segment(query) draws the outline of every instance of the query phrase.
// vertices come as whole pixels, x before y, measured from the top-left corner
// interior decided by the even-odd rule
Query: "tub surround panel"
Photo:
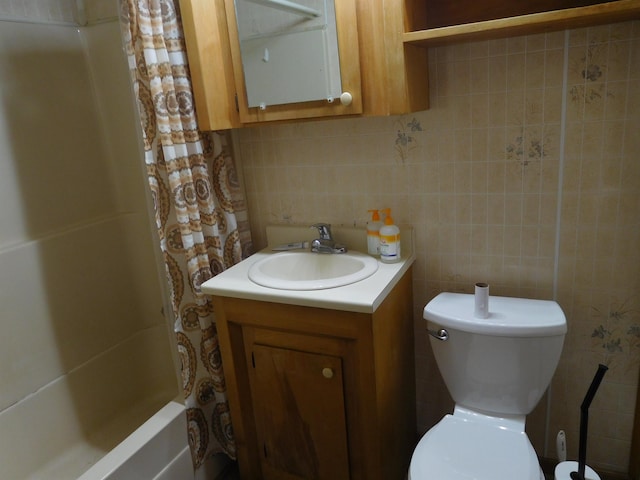
[[[0,374],[4,387],[0,395],[0,408],[5,408],[47,383],[76,368],[108,348],[145,329],[164,323],[160,312],[161,302],[156,291],[150,290],[136,272],[136,268],[145,266],[133,257],[132,248],[141,249],[145,246],[126,241],[127,232],[146,233],[146,216],[132,215],[112,219],[39,241],[27,243],[0,254],[0,301],[3,317],[14,320],[6,323],[8,343],[0,351]],[[29,345],[29,356],[19,363],[15,359],[25,356],[25,345]],[[141,305],[141,300],[149,302]]]
[[[0,18],[13,21],[76,25],[94,24],[112,20],[117,17],[117,1],[93,0],[3,0],[0,4]]]
[[[9,19],[16,21],[23,21],[45,23],[61,23],[70,24],[75,22],[75,0],[4,0],[0,5],[0,18]]]
[[[187,422],[184,404],[173,401],[166,404],[147,421],[89,470],[84,473],[78,480],[111,480],[135,478],[154,480],[162,480],[185,479],[185,473],[193,469],[191,456],[187,441]]]
[[[81,0],[85,10],[86,14],[87,23],[92,25],[111,21],[118,16],[118,1],[90,0]]]
[[[127,62],[123,61],[122,40],[120,36],[119,24],[111,22],[91,26],[82,30],[83,36],[85,57],[91,73],[95,101],[102,121],[101,125],[102,131],[101,140],[110,162],[113,162],[118,174],[111,185],[118,211],[130,211],[132,202],[142,208],[147,201],[147,191],[145,187],[145,180],[141,180],[141,171],[146,175],[144,164],[139,160],[143,154],[137,135],[133,134],[139,127],[138,119],[132,108],[135,103],[130,82]],[[118,3],[101,1],[97,3],[112,5]],[[146,223],[151,225],[152,219],[148,218]]]
[[[76,478],[164,404],[178,395],[178,384],[172,360],[168,326],[162,314],[163,302],[155,259],[146,200],[127,71],[116,21],[82,29],[61,25],[47,25],[37,22],[0,22],[0,275],[0,318],[6,331],[0,338],[0,459],[3,478]],[[21,2],[34,8],[36,2]]]
[[[90,465],[103,456],[177,393],[173,376],[171,358],[167,354],[167,338],[165,325],[158,325],[131,337],[68,373],[46,384],[36,392],[0,412],[0,462],[3,466],[3,478],[12,479],[24,478],[37,479],[76,478]]]
[[[93,97],[90,72],[84,61],[85,57],[77,30],[68,27],[22,24],[2,21],[0,31],[0,95],[2,99],[2,130],[0,148],[3,157],[12,161],[3,161],[0,182],[3,204],[3,227],[0,233],[0,247],[15,244],[76,226],[113,213],[116,207],[111,169],[105,152],[99,116]]]

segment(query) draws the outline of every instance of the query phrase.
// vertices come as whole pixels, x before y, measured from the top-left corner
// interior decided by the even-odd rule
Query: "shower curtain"
[[[211,301],[201,291],[200,284],[249,255],[251,245],[245,205],[230,150],[228,132],[198,132],[182,29],[177,0],[119,0],[123,41],[128,58],[132,83],[139,110],[144,147],[144,159],[155,210],[155,220],[170,293],[188,420],[188,432],[193,462],[196,469],[213,453],[224,452],[235,459],[235,446],[229,412],[224,375]]]

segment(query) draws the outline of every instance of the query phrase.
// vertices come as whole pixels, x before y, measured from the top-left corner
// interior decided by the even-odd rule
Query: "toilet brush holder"
[[[600,477],[591,468],[586,465],[586,451],[588,424],[588,409],[603,378],[608,368],[604,365],[600,364],[596,373],[581,405],[580,430],[579,457],[579,462],[562,462],[558,464],[555,470],[555,480],[600,480]]]
[[[579,463],[575,461],[565,461],[558,464],[555,469],[554,474],[554,480],[572,480],[571,473],[575,473],[579,468]],[[600,476],[591,468],[589,466],[585,466],[585,480],[601,480]]]

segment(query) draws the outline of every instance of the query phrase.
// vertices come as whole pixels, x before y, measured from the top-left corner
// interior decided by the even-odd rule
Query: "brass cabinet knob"
[[[332,369],[331,368],[325,367],[324,369],[323,367],[322,373],[325,378],[330,379],[334,376],[334,373]]]

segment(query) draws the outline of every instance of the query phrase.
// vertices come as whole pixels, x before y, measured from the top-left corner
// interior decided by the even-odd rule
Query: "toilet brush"
[[[581,405],[580,428],[579,448],[578,469],[577,473],[574,471],[570,473],[570,478],[573,480],[585,480],[586,455],[588,420],[588,409],[605,374],[608,369],[605,365],[599,364],[598,369],[591,384]]]

